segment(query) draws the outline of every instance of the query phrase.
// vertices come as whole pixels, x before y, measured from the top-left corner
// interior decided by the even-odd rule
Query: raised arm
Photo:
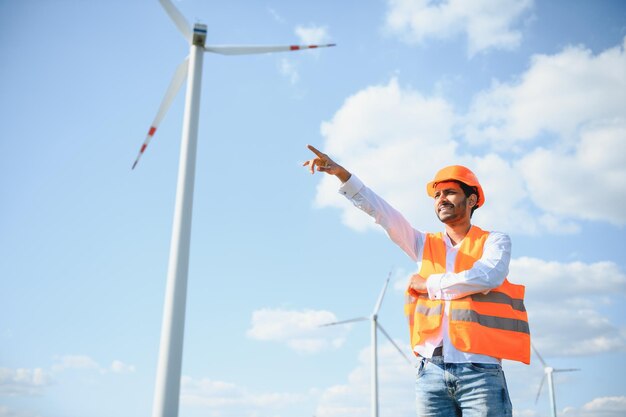
[[[358,177],[353,175],[340,165],[335,162],[328,156],[310,145],[306,146],[317,156],[303,163],[303,166],[308,166],[312,175],[317,171],[336,176],[342,183],[339,191],[357,207],[372,217],[377,224],[384,228],[391,240],[399,246],[412,260],[417,261],[419,248],[424,238],[424,234],[414,229],[402,215],[382,198],[362,183]]]

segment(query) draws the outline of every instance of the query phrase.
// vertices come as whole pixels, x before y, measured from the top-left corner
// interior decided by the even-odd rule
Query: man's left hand
[[[408,288],[408,292],[412,295],[416,297],[421,293],[427,293],[428,291],[426,285],[426,279],[417,273],[416,273],[411,276]]]

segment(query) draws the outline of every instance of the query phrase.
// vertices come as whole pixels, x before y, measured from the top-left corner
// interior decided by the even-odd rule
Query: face
[[[469,221],[471,209],[476,203],[476,197],[473,193],[470,197],[466,197],[462,189],[458,183],[454,182],[442,182],[437,184],[435,188],[434,205],[436,214],[440,221],[446,224],[452,224],[464,221]]]

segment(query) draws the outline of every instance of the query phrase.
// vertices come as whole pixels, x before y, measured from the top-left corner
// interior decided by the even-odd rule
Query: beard
[[[449,203],[444,203],[438,206],[436,212],[437,217],[442,223],[446,224],[453,223],[461,219],[465,218],[467,210],[467,198],[457,204]]]

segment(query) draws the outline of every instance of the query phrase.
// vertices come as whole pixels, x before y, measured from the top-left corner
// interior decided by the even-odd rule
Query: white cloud
[[[477,53],[491,48],[502,49],[514,49],[521,43],[522,34],[511,27],[532,7],[532,0],[477,0],[473,1],[455,0],[448,0],[441,2],[426,0],[388,0],[388,9],[385,24],[385,29],[392,34],[400,36],[407,43],[420,43],[429,38],[442,39],[452,38],[460,34],[466,34],[468,41],[468,54],[471,56]]]
[[[431,201],[425,193],[425,185],[440,166],[447,165],[451,157],[455,155],[457,144],[450,140],[454,117],[451,107],[442,99],[435,97],[426,97],[416,91],[402,89],[395,77],[386,85],[369,87],[346,99],[343,105],[335,114],[330,122],[323,122],[321,132],[325,139],[324,151],[340,163],[365,180],[367,184],[387,198],[401,212],[411,219],[434,219],[434,214]],[[357,230],[363,230],[374,226],[370,218],[354,208],[337,193],[337,180],[325,175],[317,188],[316,204],[321,207],[329,206],[341,208],[343,212],[342,218],[345,224]],[[418,183],[417,179],[423,179],[423,183]]]
[[[295,33],[301,43],[306,45],[311,44],[323,44],[329,42],[330,36],[327,27],[323,26],[318,26],[314,25],[306,26],[298,25],[295,29]]]
[[[626,415],[626,397],[622,396],[615,396],[611,397],[599,397],[587,403],[579,409],[568,407],[563,410],[562,415],[568,417],[621,417]]]
[[[615,196],[607,205],[606,196],[615,195],[626,189],[626,76],[626,55],[623,44],[595,55],[583,46],[569,47],[556,55],[540,55],[533,57],[530,68],[513,83],[495,83],[491,89],[477,95],[466,118],[465,137],[471,142],[491,145],[494,150],[516,149],[525,153],[515,164],[516,170],[521,173],[533,204],[545,211],[541,226],[551,229],[558,228],[576,231],[576,226],[558,224],[559,219],[568,218],[591,220],[603,220],[619,226],[626,224],[626,199]]]
[[[613,325],[608,317],[601,312],[605,306],[623,302],[626,291],[626,275],[612,262],[600,262],[589,264],[578,262],[564,263],[543,261],[538,259],[524,257],[511,260],[510,273],[510,281],[526,285],[526,302],[533,341],[543,356],[552,356],[587,355],[615,351],[626,351],[626,330]]]
[[[21,368],[16,369],[4,368],[0,368],[0,395],[11,396],[35,396],[42,395],[44,389],[52,384],[52,378],[47,372],[40,368],[29,369]]]
[[[202,408],[208,410],[208,415],[228,416],[233,415],[239,416],[243,415],[250,416],[257,415],[262,410],[269,412],[302,402],[307,399],[306,395],[294,393],[262,393],[252,392],[246,388],[227,382],[211,380],[207,378],[195,379],[184,375],[181,380],[181,402],[183,406],[188,407]]]
[[[586,296],[598,296],[610,294],[626,294],[626,276],[614,262],[604,261],[587,264],[579,261],[563,263],[526,257],[511,260],[511,274],[522,277],[530,292],[543,297],[552,297],[555,293],[562,297],[576,297],[582,294]]]
[[[539,207],[554,216],[562,216],[590,220],[603,220],[618,226],[626,225],[626,199],[619,194],[626,189],[626,111],[623,119],[587,127],[582,130],[580,139],[572,151],[538,148],[522,158],[519,162],[519,168],[527,184],[532,201]]]
[[[349,374],[347,383],[331,386],[323,391],[315,413],[316,417],[365,417],[371,415],[370,399],[371,353],[370,348],[365,348],[358,354],[358,366]],[[390,343],[379,345],[379,358],[378,362],[379,370],[379,406],[382,415],[402,415],[411,416],[415,414],[414,395],[414,388],[415,379],[413,366],[409,365]],[[398,345],[403,346],[401,342],[395,341]],[[408,345],[404,351],[409,351]]]
[[[6,368],[0,368],[0,396],[36,396],[43,395],[45,389],[54,383],[58,383],[58,373],[69,370],[94,371],[102,374],[107,372],[120,373],[130,373],[135,371],[135,367],[124,363],[118,360],[114,360],[111,365],[110,369],[103,368],[94,360],[90,357],[85,355],[65,355],[55,359],[55,362],[49,371],[42,368],[27,369],[23,368],[14,369]]]
[[[476,212],[474,222],[488,229],[530,234],[554,233],[569,234],[580,232],[579,220],[602,221],[621,226],[626,224],[626,199],[621,197],[626,185],[626,71],[626,54],[617,46],[595,56],[581,48],[568,48],[558,55],[535,57],[530,68],[516,85],[499,84],[488,91],[478,94],[468,114],[459,116],[444,98],[401,87],[395,77],[387,85],[370,86],[348,97],[330,120],[321,125],[325,143],[322,149],[356,175],[394,206],[413,224],[423,230],[438,230],[441,226],[434,216],[431,199],[426,196],[424,186],[441,167],[453,164],[466,165],[475,171],[485,191],[487,203]],[[369,217],[358,210],[336,192],[338,184],[333,177],[323,176],[318,186],[315,202],[318,207],[335,207],[341,209],[343,223],[356,230],[377,228]],[[479,142],[492,148],[482,154],[460,153],[461,143],[453,138],[464,131],[470,142]],[[511,154],[507,147],[519,142],[525,151],[521,154]],[[545,131],[552,132],[553,138],[536,146]],[[566,66],[573,75],[559,78],[560,71]]]
[[[70,369],[89,370],[101,370],[100,366],[95,360],[90,357],[86,355],[65,355],[57,358],[55,363],[52,368],[53,371],[62,371]]]
[[[134,373],[135,371],[135,366],[133,365],[126,364],[123,362],[118,360],[114,360],[110,366],[110,370],[114,373],[118,373],[122,374],[127,373]]]
[[[482,143],[487,141],[501,149],[507,149],[520,142],[537,140],[542,132],[549,132],[558,135],[565,145],[574,144],[580,127],[599,122],[603,124],[626,119],[626,56],[623,44],[595,55],[583,46],[568,47],[556,55],[537,55],[532,58],[529,69],[515,81],[508,83],[494,82],[490,89],[477,95],[474,100],[468,115],[467,137],[471,142]]]
[[[575,303],[554,301],[552,303],[538,304],[529,303],[528,308],[532,337],[543,355],[563,356],[576,355],[587,355],[617,351],[626,352],[626,332],[615,327],[606,316],[594,309],[586,308],[576,308]]]
[[[364,180],[366,184],[383,197],[397,209],[413,224],[424,230],[439,230],[441,226],[434,213],[432,201],[426,194],[425,185],[441,167],[453,164],[462,164],[472,168],[480,180],[486,195],[487,204],[475,213],[475,222],[486,228],[511,232],[537,233],[545,229],[540,218],[531,213],[526,188],[521,174],[507,161],[493,153],[478,157],[458,153],[458,143],[452,139],[452,131],[457,120],[450,104],[440,97],[427,97],[414,90],[401,88],[397,79],[392,78],[387,85],[369,87],[348,98],[330,121],[322,123],[321,132],[325,139],[324,151],[341,164]],[[355,208],[343,197],[337,193],[338,181],[325,175],[318,186],[315,203],[319,207],[334,207],[342,209],[342,221],[354,230],[378,229],[370,217]],[[491,198],[496,195],[506,198]]]
[[[37,413],[32,411],[22,410],[15,410],[3,405],[0,405],[0,417],[40,417],[40,414]]]
[[[135,366],[133,365],[127,364],[119,360],[113,360],[109,368],[103,367],[91,357],[86,355],[65,355],[56,358],[56,362],[52,367],[52,371],[56,372],[60,372],[68,370],[87,370],[96,371],[103,374],[109,372],[120,374],[127,373],[131,373],[135,372]]]
[[[298,311],[278,309],[262,309],[253,312],[251,327],[247,332],[247,336],[255,340],[274,341],[286,343],[288,347],[300,353],[314,353],[322,350],[339,347],[344,343],[347,326],[334,326],[320,329],[320,325],[336,321],[336,316],[331,312],[320,310],[306,310]]]

